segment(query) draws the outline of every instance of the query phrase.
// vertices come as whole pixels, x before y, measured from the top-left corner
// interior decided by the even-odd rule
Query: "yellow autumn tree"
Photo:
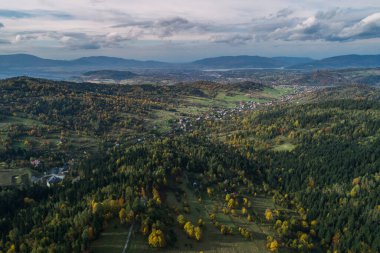
[[[244,228],[240,227],[238,229],[239,232],[244,238],[249,239],[252,237],[251,232]]]
[[[147,221],[148,220],[143,220],[141,223],[140,232],[141,230],[141,232],[144,236],[148,234],[149,232],[149,225]]]
[[[194,228],[194,235],[196,240],[199,241],[201,240],[202,235],[202,231],[200,227],[198,226]]]
[[[183,215],[178,215],[177,219],[178,223],[182,226],[184,225],[186,221]]]
[[[184,228],[185,231],[190,238],[194,238],[194,225],[189,221],[185,223]]]
[[[357,177],[353,179],[352,184],[353,185],[359,185],[361,181],[361,178],[359,177]]]
[[[271,210],[270,209],[266,209],[265,213],[265,217],[267,221],[271,221],[273,218],[273,214]]]
[[[354,186],[350,192],[350,196],[352,197],[356,197],[360,190],[360,184],[359,186],[358,184]]]
[[[235,201],[233,200],[235,199],[231,198],[228,200],[227,207],[229,208],[233,208],[234,206]]]
[[[221,225],[220,228],[220,230],[221,234],[225,235],[226,233],[227,235],[228,231],[225,225]]]
[[[125,203],[125,201],[123,197],[120,197],[118,200],[118,206],[123,206]]]
[[[152,191],[153,197],[153,199],[157,205],[161,205],[161,200],[158,190],[155,188],[154,187]]]
[[[280,230],[280,234],[284,235],[288,233],[289,229],[289,223],[288,221],[284,221],[281,226]]]
[[[7,253],[15,253],[16,251],[15,246],[13,243],[8,250]]]
[[[318,225],[318,221],[316,220],[312,220],[310,224],[311,224],[312,227],[316,227]]]
[[[299,235],[299,239],[301,243],[306,244],[308,243],[308,235],[306,233],[302,233]]]
[[[148,243],[151,247],[158,248],[162,248],[166,246],[166,242],[165,237],[162,231],[158,229],[155,229],[153,228],[151,233],[148,238]]]
[[[127,213],[125,209],[126,208],[121,208],[119,212],[119,217],[121,224],[124,224],[126,220]]]
[[[267,239],[267,247],[270,251],[274,252],[278,252],[277,251],[279,247],[279,245],[278,241],[273,238],[274,237],[268,236]]]
[[[92,213],[94,214],[99,211],[100,207],[101,207],[101,203],[99,203],[92,201],[91,205],[92,209]]]
[[[246,206],[248,205],[248,198],[244,197],[243,200],[243,205]]]
[[[211,197],[213,193],[213,189],[211,187],[207,187],[207,192],[210,197]]]
[[[134,220],[135,216],[134,212],[132,210],[130,211],[129,211],[126,217],[125,221],[128,223],[130,223]]]

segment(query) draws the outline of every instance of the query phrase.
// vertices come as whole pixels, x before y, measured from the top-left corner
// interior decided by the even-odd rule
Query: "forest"
[[[57,164],[73,159],[69,172],[63,181],[48,187],[42,184],[24,184],[0,187],[0,252],[104,252],[95,247],[107,232],[117,227],[133,233],[131,245],[127,252],[212,252],[215,247],[228,251],[226,243],[240,252],[380,252],[380,93],[378,88],[365,86],[331,87],[303,93],[286,103],[271,102],[289,94],[291,89],[281,89],[254,83],[241,83],[230,85],[206,82],[168,86],[142,85],[131,86],[70,83],[24,78],[1,81],[0,110],[1,141],[0,160],[9,170],[30,165],[30,161],[37,158],[47,163],[33,169],[42,172],[51,164]],[[220,117],[209,117],[212,111],[238,107],[243,95],[248,93],[251,97],[246,101],[269,101],[267,106],[249,110],[237,110]],[[174,127],[183,116],[189,119],[190,130],[179,130]],[[157,119],[157,114],[165,117],[165,128]],[[61,141],[60,145],[53,145],[53,140]],[[207,116],[197,120],[205,112]]]

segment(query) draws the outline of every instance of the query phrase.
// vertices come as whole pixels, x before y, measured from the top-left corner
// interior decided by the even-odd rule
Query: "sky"
[[[226,55],[294,56],[312,57],[316,59],[345,54],[380,54],[380,0],[374,0],[268,0],[264,1],[248,0],[113,0],[0,0],[0,54],[26,53],[53,59],[73,59],[85,56],[105,55],[144,60],[157,60],[173,62],[184,62],[207,57]]]

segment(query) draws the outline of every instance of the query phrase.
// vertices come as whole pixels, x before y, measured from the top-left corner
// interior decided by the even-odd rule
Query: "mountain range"
[[[250,56],[245,55],[237,56],[225,56],[203,59],[187,63],[172,63],[157,61],[143,61],[131,59],[126,59],[114,57],[100,56],[85,57],[73,60],[58,60],[46,59],[31,55],[25,54],[15,54],[11,55],[0,55],[0,77],[5,77],[21,75],[31,75],[48,76],[53,73],[76,74],[81,74],[85,72],[99,70],[122,70],[147,69],[186,69],[207,70],[230,69],[288,69],[305,70],[328,69],[359,68],[365,68],[380,67],[380,55],[345,55],[316,60],[310,58],[298,57],[272,57]]]
[[[374,68],[380,66],[380,55],[357,55],[351,54],[353,55],[346,55],[331,57],[319,60],[314,60],[314,61],[296,64],[287,68],[300,69],[330,69],[353,68]]]

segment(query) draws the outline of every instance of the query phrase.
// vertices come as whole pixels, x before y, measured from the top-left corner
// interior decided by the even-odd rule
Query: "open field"
[[[91,249],[93,253],[121,253],[123,249],[128,235],[128,231],[129,229],[128,227],[124,225],[120,225],[118,221],[115,220],[110,222],[104,232],[102,232],[100,238],[95,241],[91,244]]]
[[[221,210],[223,203],[203,195],[203,201],[199,201],[195,195],[184,185],[186,200],[190,207],[189,213],[184,213],[185,219],[190,221],[195,225],[200,218],[204,221],[202,240],[198,242],[191,238],[190,240],[177,222],[174,231],[177,236],[177,241],[173,247],[159,250],[154,250],[147,245],[147,239],[137,232],[132,236],[130,246],[127,253],[160,252],[170,253],[179,252],[196,252],[219,253],[260,252],[269,252],[266,247],[266,236],[273,233],[270,228],[271,226],[261,222],[264,213],[267,208],[274,208],[275,206],[270,197],[260,196],[251,198],[253,205],[252,212],[259,215],[254,222],[247,222],[245,218],[239,215],[234,216],[224,214]],[[229,235],[224,235],[212,224],[209,215],[217,205],[219,210],[216,213],[216,220],[222,225],[233,227],[233,234]],[[182,204],[176,200],[173,193],[169,193],[167,197],[168,204],[173,208],[178,207],[181,209]],[[253,240],[248,240],[242,237],[238,231],[238,227],[243,227],[251,231],[253,236]]]
[[[5,169],[0,167],[0,186],[10,186],[24,184],[29,184],[32,173],[29,169]]]
[[[284,143],[273,147],[273,151],[279,151],[277,152],[286,151],[291,151],[295,149],[293,148],[297,147],[293,144],[289,143]]]

